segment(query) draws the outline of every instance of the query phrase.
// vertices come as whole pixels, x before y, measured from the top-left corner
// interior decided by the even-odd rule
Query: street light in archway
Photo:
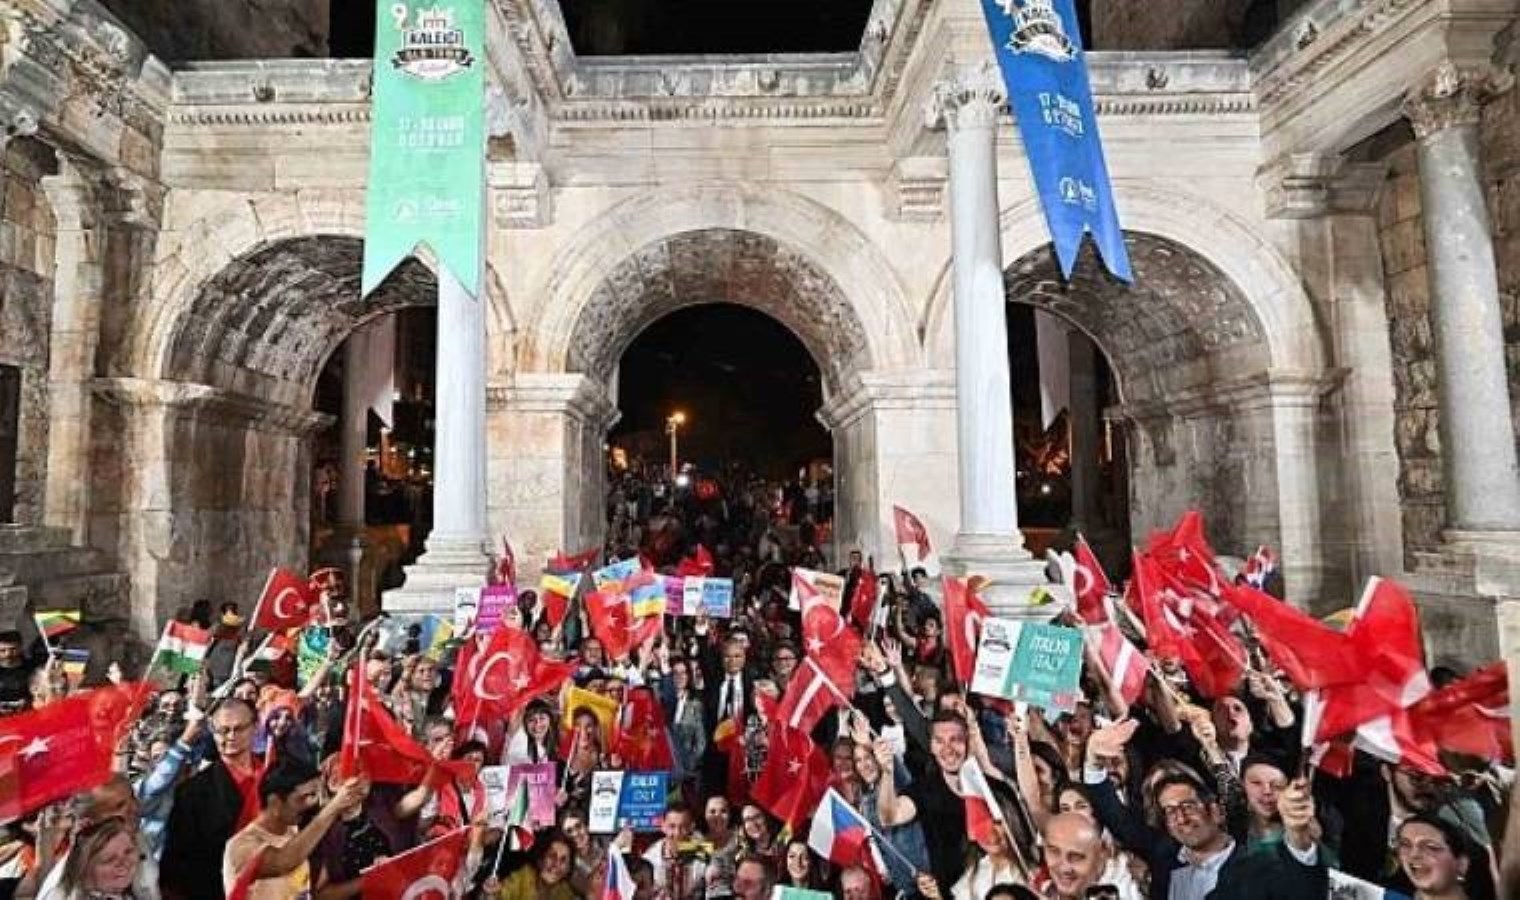
[[[678,450],[678,434],[680,427],[686,423],[686,417],[683,411],[675,411],[666,419],[666,431],[670,439],[670,463],[672,484],[674,485],[679,475]]]

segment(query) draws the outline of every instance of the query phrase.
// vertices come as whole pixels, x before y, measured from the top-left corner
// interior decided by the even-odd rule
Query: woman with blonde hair
[[[133,890],[133,884],[141,858],[134,831],[121,818],[109,818],[84,828],[76,837],[73,848],[66,860],[58,887],[38,900],[157,900],[157,894],[146,896]]]

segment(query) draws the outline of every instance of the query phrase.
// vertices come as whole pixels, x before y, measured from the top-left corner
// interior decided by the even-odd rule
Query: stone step
[[[35,526],[0,525],[0,554],[27,553],[70,546],[70,532],[63,528]]]
[[[18,584],[35,584],[57,579],[108,573],[110,569],[105,553],[89,548],[61,547],[22,553],[10,553],[0,552],[0,571],[9,572]]]

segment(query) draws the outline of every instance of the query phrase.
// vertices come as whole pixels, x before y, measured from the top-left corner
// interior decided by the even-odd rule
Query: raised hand
[[[1139,725],[1138,721],[1130,718],[1125,718],[1096,730],[1089,737],[1086,751],[1088,759],[1095,762],[1117,759],[1124,755],[1125,747],[1134,735]]]

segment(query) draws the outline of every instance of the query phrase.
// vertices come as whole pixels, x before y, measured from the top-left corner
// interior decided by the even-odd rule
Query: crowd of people
[[[614,538],[592,558],[571,562],[585,572],[610,559],[640,557],[645,568],[733,578],[732,616],[654,615],[657,627],[610,634],[583,587],[560,611],[508,562],[499,572],[522,583],[495,632],[432,644],[415,633],[398,646],[349,616],[340,596],[324,596],[321,664],[303,671],[291,658],[250,666],[257,643],[233,602],[203,623],[216,640],[200,667],[180,677],[154,673],[151,700],[122,737],[107,781],[7,822],[0,847],[0,897],[216,900],[234,893],[259,899],[364,897],[366,870],[467,830],[466,884],[454,896],[505,898],[761,898],[792,888],[848,898],[1100,898],[1169,900],[1367,897],[1373,885],[1423,899],[1512,897],[1516,858],[1504,850],[1512,773],[1501,759],[1442,757],[1441,771],[1359,752],[1334,776],[1305,758],[1303,688],[1265,658],[1243,619],[1237,626],[1254,660],[1233,688],[1208,696],[1185,667],[1152,651],[1141,690],[1128,692],[1092,643],[1085,654],[1082,696],[1063,710],[1045,710],[970,692],[953,658],[946,602],[920,569],[909,576],[877,575],[858,551],[842,567],[844,607],[870,594],[874,608],[861,621],[835,610],[837,641],[860,647],[823,713],[794,734],[777,713],[800,680],[817,678],[829,653],[793,604],[795,565],[820,567],[816,546],[779,540],[775,492],[760,490],[643,504],[639,484],[614,485]],[[657,830],[596,828],[595,773],[648,765],[651,758],[668,767],[670,792]],[[55,664],[29,654],[16,633],[0,634],[0,709],[22,717],[68,694]],[[496,816],[479,771],[495,764],[554,766],[552,823]],[[406,780],[355,764],[358,715],[384,716],[431,759]],[[539,659],[513,686],[535,682],[532,694],[481,690],[480,653],[521,639]],[[653,709],[668,758],[628,739],[629,709]],[[610,731],[586,697],[603,697],[616,711]],[[837,839],[821,846],[819,815]],[[1053,605],[1049,614],[1074,622],[1074,611]]]

